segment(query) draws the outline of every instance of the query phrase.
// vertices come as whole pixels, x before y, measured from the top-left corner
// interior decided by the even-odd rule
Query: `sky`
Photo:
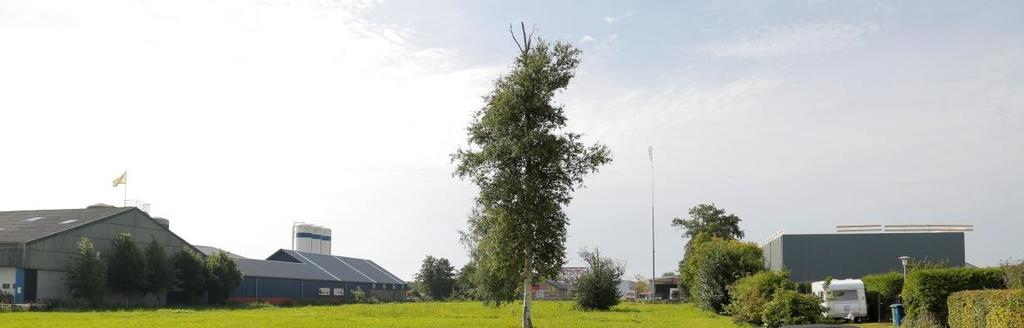
[[[448,258],[458,267],[467,262],[467,250],[457,241],[477,191],[471,183],[454,178],[450,154],[467,143],[465,129],[497,77],[508,71],[517,50],[508,33],[509,25],[523,22],[544,40],[569,42],[582,50],[582,64],[569,88],[555,98],[566,108],[569,129],[610,147],[615,160],[588,178],[568,209],[568,265],[581,265],[577,251],[595,247],[626,265],[628,275],[651,273],[651,184],[653,180],[657,273],[676,270],[685,241],[670,222],[698,203],[713,203],[739,216],[748,241],[761,241],[782,228],[787,233],[831,233],[837,224],[974,224],[976,230],[966,234],[968,263],[985,266],[1024,257],[1024,7],[1021,1],[457,1],[201,0],[0,1],[0,210],[81,208],[94,203],[122,204],[124,189],[111,187],[111,180],[128,170],[128,197],[152,204],[151,215],[169,218],[172,231],[194,244],[215,246],[255,259],[289,246],[292,222],[309,222],[333,228],[333,254],[370,259],[410,281],[426,254]],[[653,179],[647,148],[654,146]]]

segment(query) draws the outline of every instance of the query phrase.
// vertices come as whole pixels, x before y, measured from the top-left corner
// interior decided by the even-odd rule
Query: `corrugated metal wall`
[[[375,297],[383,301],[389,301],[404,300],[405,289],[399,289],[400,285],[391,287],[380,284],[330,281],[306,280],[256,277],[246,276],[240,286],[231,294],[231,298],[237,301],[257,301],[257,294],[260,301],[264,300],[286,298],[294,301],[305,300],[314,300],[324,302],[346,302],[352,300],[352,292],[358,288],[362,289],[369,296]],[[334,295],[334,288],[344,288],[344,296]],[[330,295],[320,295],[320,288],[330,288]]]
[[[140,249],[145,248],[151,240],[155,239],[163,246],[167,254],[174,254],[186,245],[185,241],[175,236],[145,216],[143,212],[136,210],[124,212],[106,220],[41,239],[27,244],[26,264],[24,267],[37,269],[54,270],[64,270],[69,257],[74,256],[77,251],[77,244],[83,236],[90,238],[101,255],[108,252],[112,240],[122,233],[131,233]],[[0,250],[0,259],[2,259],[4,251]]]
[[[23,249],[21,244],[17,243],[0,243],[0,267],[17,267],[22,265]]]
[[[835,279],[860,278],[868,274],[881,273],[903,270],[898,256],[909,256],[919,260],[934,262],[945,262],[950,266],[965,266],[965,242],[963,233],[881,233],[879,234],[831,234],[809,235],[784,235],[780,238],[781,258],[772,258],[773,266],[776,260],[781,260],[782,267],[789,270],[791,278],[795,281],[818,281],[830,276]]]

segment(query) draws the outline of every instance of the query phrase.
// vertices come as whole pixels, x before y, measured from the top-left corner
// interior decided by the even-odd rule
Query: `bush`
[[[1015,262],[1007,261],[1000,264],[1004,272],[1004,281],[1007,288],[1014,289],[1024,289],[1024,261],[1017,261]]]
[[[794,325],[811,324],[817,322],[822,316],[824,309],[820,304],[820,299],[811,295],[801,294],[792,290],[779,290],[773,295],[772,300],[765,305],[760,317],[764,327],[771,327],[776,328],[785,325]]]
[[[924,313],[932,313],[940,323],[944,323],[948,314],[947,301],[948,296],[953,293],[966,290],[997,289],[1005,288],[1003,271],[996,268],[951,268],[947,269],[921,269],[911,272],[907,277],[902,293],[907,312],[908,320]]]
[[[891,318],[891,312],[889,305],[897,302],[903,287],[903,277],[901,273],[897,272],[892,272],[888,273],[867,275],[860,279],[864,282],[869,310],[869,317],[875,320],[882,318]]]
[[[577,305],[583,310],[608,310],[619,303],[620,294],[618,288],[625,270],[622,266],[616,263],[610,258],[601,257],[598,251],[584,251],[579,254],[588,263],[588,270],[579,276],[576,294]]]
[[[680,265],[683,288],[688,291],[691,300],[695,302],[699,307],[720,313],[730,300],[727,288],[740,278],[765,270],[762,252],[756,244],[727,239],[715,238],[709,238],[701,235],[694,239],[690,253]]]
[[[366,295],[366,292],[361,289],[361,287],[356,287],[356,289],[351,292],[353,302],[358,303],[365,303],[369,300],[368,299]]]
[[[987,328],[1010,327],[1024,327],[1024,290],[984,290],[980,291],[965,291],[954,293],[948,299],[949,314],[948,319],[949,326],[953,328]]]
[[[789,279],[787,272],[777,272],[765,271],[738,280],[728,288],[731,298],[731,302],[726,308],[726,313],[730,314],[736,323],[748,323],[760,326],[762,322],[762,313],[766,305],[771,301],[778,291],[787,290],[794,290],[795,286]]]

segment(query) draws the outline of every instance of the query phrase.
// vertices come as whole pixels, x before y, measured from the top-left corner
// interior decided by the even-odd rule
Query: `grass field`
[[[426,327],[434,328],[451,327],[516,327],[519,323],[519,307],[515,304],[494,308],[475,302],[439,303],[360,304],[354,305],[297,307],[289,308],[213,309],[200,310],[179,309],[84,312],[17,312],[0,314],[0,326],[7,327],[212,327]],[[736,327],[729,318],[702,311],[688,304],[649,304],[629,303],[623,304],[608,312],[587,312],[574,310],[571,302],[540,301],[535,303],[534,324],[540,328],[555,327]]]

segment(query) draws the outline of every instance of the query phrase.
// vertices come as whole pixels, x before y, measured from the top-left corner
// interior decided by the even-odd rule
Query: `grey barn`
[[[187,242],[169,230],[166,221],[153,218],[143,211],[133,207],[114,207],[107,205],[95,205],[84,209],[40,210],[0,212],[0,291],[13,295],[14,303],[30,303],[50,299],[67,299],[71,297],[65,282],[66,263],[77,253],[77,246],[82,237],[88,237],[101,254],[108,252],[113,239],[124,232],[133,236],[138,247],[143,248],[152,240],[156,240],[169,255],[177,253],[184,247],[194,248]],[[155,298],[143,302],[156,303]]]
[[[343,303],[353,300],[353,291],[358,289],[363,291],[367,297],[372,297],[382,301],[395,301],[405,299],[406,283],[371,260],[280,249],[265,260],[237,258],[239,268],[244,274],[243,282],[231,295],[231,300],[239,303],[262,302],[277,304],[296,303]]]
[[[928,232],[926,233],[847,233],[825,234],[783,234],[767,242],[761,246],[767,268],[776,271],[784,269],[789,270],[791,279],[795,281],[818,281],[830,276],[837,279],[853,278],[857,279],[869,274],[882,273],[903,270],[899,256],[909,256],[917,260],[932,262],[944,262],[950,266],[965,266],[965,240],[963,232]]]

